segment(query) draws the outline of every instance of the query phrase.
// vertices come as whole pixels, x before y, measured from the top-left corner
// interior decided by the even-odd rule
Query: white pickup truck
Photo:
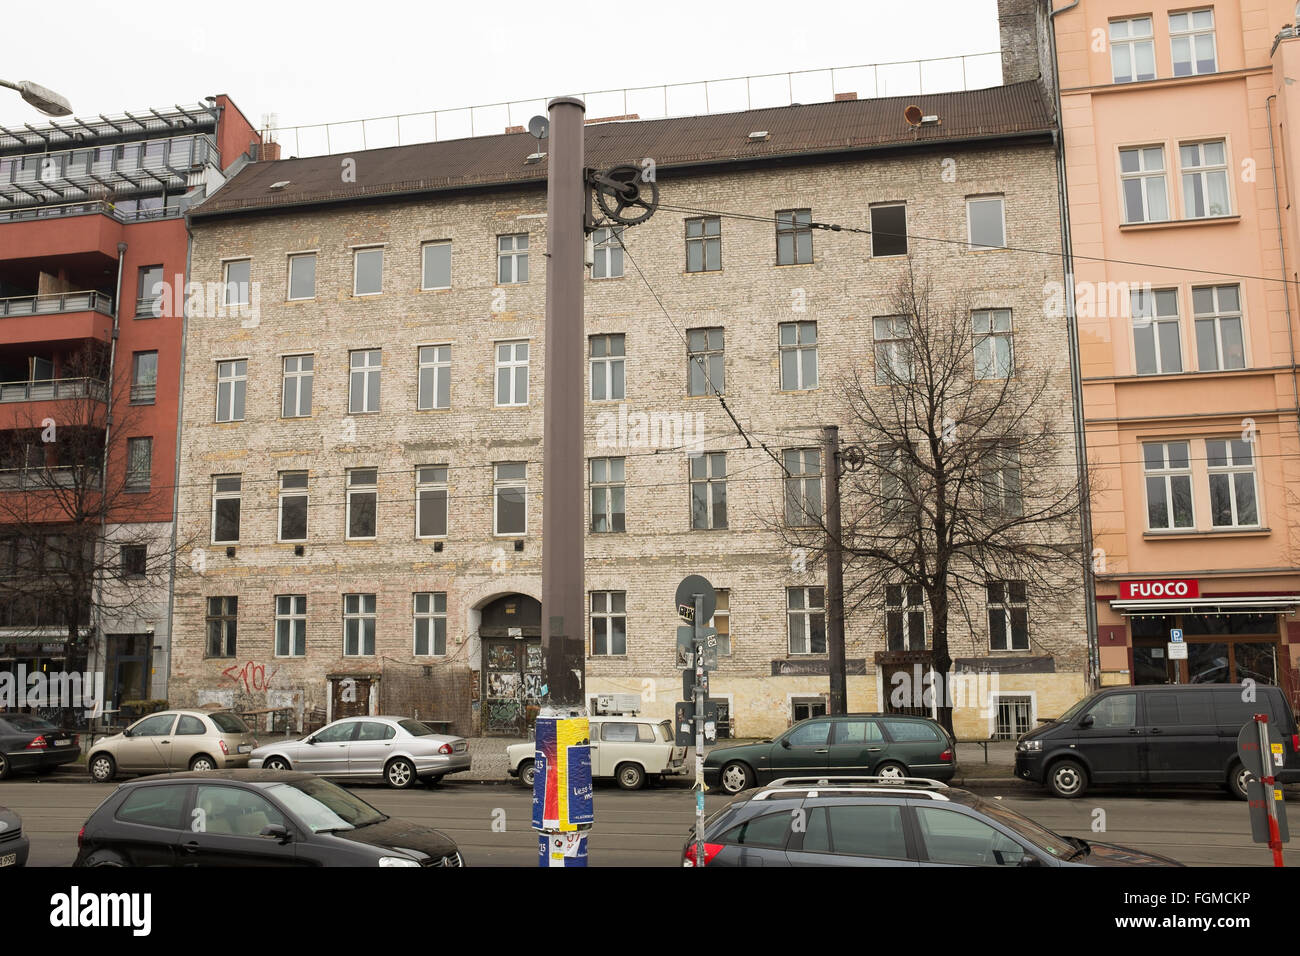
[[[589,717],[592,773],[594,779],[614,778],[622,789],[635,790],[643,787],[647,779],[687,774],[686,748],[675,746],[671,721],[631,716],[611,716]],[[535,743],[520,743],[507,747],[510,775],[517,777],[525,787],[533,787]]]

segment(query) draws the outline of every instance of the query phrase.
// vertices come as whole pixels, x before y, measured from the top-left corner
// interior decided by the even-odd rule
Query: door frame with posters
[[[524,594],[510,594],[493,601],[483,607],[479,630],[482,657],[481,680],[481,698],[483,702],[483,733],[488,736],[531,737],[541,708],[543,673],[540,602]]]

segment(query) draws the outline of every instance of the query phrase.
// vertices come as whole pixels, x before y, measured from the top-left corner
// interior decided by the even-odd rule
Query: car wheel
[[[262,769],[281,771],[290,771],[291,767],[288,761],[284,758],[277,756],[266,759],[263,762]]]
[[[1234,763],[1227,779],[1227,788],[1232,795],[1241,800],[1248,800],[1247,783],[1255,777],[1252,772],[1239,763]]]
[[[415,767],[407,760],[403,758],[392,760],[386,767],[384,773],[385,779],[389,786],[395,789],[405,789],[411,787],[416,779]]]
[[[116,775],[116,767],[114,759],[108,754],[101,753],[93,756],[88,763],[88,769],[93,781],[100,783],[107,783],[112,781]]]
[[[902,780],[908,776],[907,768],[901,763],[891,761],[887,761],[880,764],[876,767],[874,775],[883,778],[890,780]]]
[[[1054,795],[1064,798],[1075,798],[1082,795],[1087,790],[1088,780],[1087,773],[1081,764],[1074,760],[1066,759],[1052,764],[1048,771],[1047,778],[1049,789]]]
[[[534,787],[535,773],[535,768],[534,761],[530,759],[521,763],[519,767],[519,780],[524,787],[531,789]]]
[[[126,859],[116,852],[107,850],[98,850],[89,855],[83,865],[87,867],[124,867],[128,865]]]
[[[640,765],[633,763],[625,763],[616,768],[616,779],[621,789],[628,790],[637,790],[643,788],[645,781],[645,773]]]
[[[192,771],[211,771],[216,769],[216,765],[214,759],[204,754],[196,755],[190,762],[188,768]]]
[[[9,777],[10,773],[10,765],[3,753],[0,753],[0,780],[3,780]]]
[[[738,761],[734,761],[724,766],[720,775],[720,779],[723,790],[730,794],[736,794],[751,788],[755,785],[755,775],[751,768],[745,763]]]

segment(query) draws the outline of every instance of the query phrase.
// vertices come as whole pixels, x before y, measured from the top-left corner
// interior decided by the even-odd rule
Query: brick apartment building
[[[223,286],[223,299],[187,315],[178,529],[195,547],[177,560],[171,702],[282,709],[309,726],[355,711],[417,713],[465,733],[524,734],[539,704],[546,167],[530,134],[509,134],[250,165],[191,214],[193,279]],[[589,515],[571,516],[587,525],[587,694],[636,693],[645,713],[669,717],[682,688],[675,657],[674,587],[686,573],[704,574],[721,592],[715,624],[727,637],[709,695],[723,702],[732,735],[767,735],[826,707],[824,578],[799,567],[770,524],[781,512],[783,472],[756,443],[749,448],[707,387],[714,378],[746,430],[780,453],[797,450],[806,494],[821,495],[820,426],[843,418],[835,386],[856,366],[872,373],[874,328],[911,256],[942,287],[967,289],[975,309],[999,311],[1018,360],[1050,370],[1062,435],[1073,434],[1063,321],[1043,316],[1043,286],[1062,277],[1052,109],[1038,81],[979,91],[810,105],[678,119],[597,123],[586,128],[586,164],[599,168],[654,159],[663,209],[623,234],[628,254],[607,231],[594,234],[587,284]],[[983,736],[1068,707],[1086,688],[1088,647],[1082,581],[1059,603],[1028,608],[1028,631],[995,652],[985,623],[951,635],[953,658],[998,676],[1002,717],[971,707],[957,713],[958,733]],[[888,614],[885,594],[847,621],[849,709],[885,708]],[[810,219],[906,233],[899,241],[806,229]],[[940,120],[913,127],[903,113],[913,102]],[[708,209],[754,214],[767,222],[712,215]],[[1059,466],[1075,468],[1068,440]]]
[[[0,669],[104,671],[110,704],[165,696],[180,374],[183,337],[181,310],[189,249],[183,211],[222,181],[225,170],[259,138],[228,97],[219,95],[197,105],[0,129]]]
[[[1098,480],[1093,498],[1101,683],[1112,684],[1254,680],[1283,686],[1300,706],[1300,564],[1297,559],[1297,497],[1300,493],[1300,392],[1297,387],[1295,261],[1300,224],[1294,198],[1297,145],[1292,120],[1300,106],[1291,87],[1300,59],[1300,32],[1293,0],[1222,0],[1212,3],[1133,3],[1105,0],[1063,8],[1054,19],[1075,276],[1087,443]],[[1183,632],[1187,658],[1172,659],[1168,645],[1173,631]]]

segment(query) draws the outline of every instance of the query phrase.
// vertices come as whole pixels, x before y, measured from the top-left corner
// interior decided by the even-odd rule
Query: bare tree
[[[89,630],[152,599],[166,582],[175,552],[170,525],[172,489],[152,483],[145,445],[132,441],[141,416],[131,403],[133,386],[125,378],[110,385],[110,353],[107,347],[94,342],[64,359],[59,379],[6,384],[0,388],[24,390],[22,406],[13,428],[0,433],[0,625],[32,631],[57,626],[66,633],[73,669],[85,666]],[[136,398],[152,399],[147,392]]]
[[[1023,589],[1036,601],[1078,594],[1083,575],[1079,525],[1081,489],[1070,424],[1068,372],[1063,368],[1033,368],[1026,347],[1014,362],[990,329],[975,331],[969,299],[959,292],[940,297],[911,262],[892,298],[890,317],[878,319],[874,365],[854,368],[836,387],[849,419],[841,431],[841,457],[847,466],[842,483],[842,536],[846,618],[863,609],[878,615],[889,594],[901,598],[899,611],[906,613],[909,593],[922,593],[929,610],[929,635],[941,723],[952,731],[952,708],[946,678],[952,667],[948,632],[957,614],[974,629],[987,588]],[[788,479],[784,520],[774,524],[790,546],[805,549],[814,563],[824,561],[827,533],[820,507],[805,510],[792,501],[795,479]],[[902,649],[918,648],[918,635],[910,634]],[[904,635],[891,632],[888,643],[898,645]],[[1020,624],[1005,621],[1008,632]]]

